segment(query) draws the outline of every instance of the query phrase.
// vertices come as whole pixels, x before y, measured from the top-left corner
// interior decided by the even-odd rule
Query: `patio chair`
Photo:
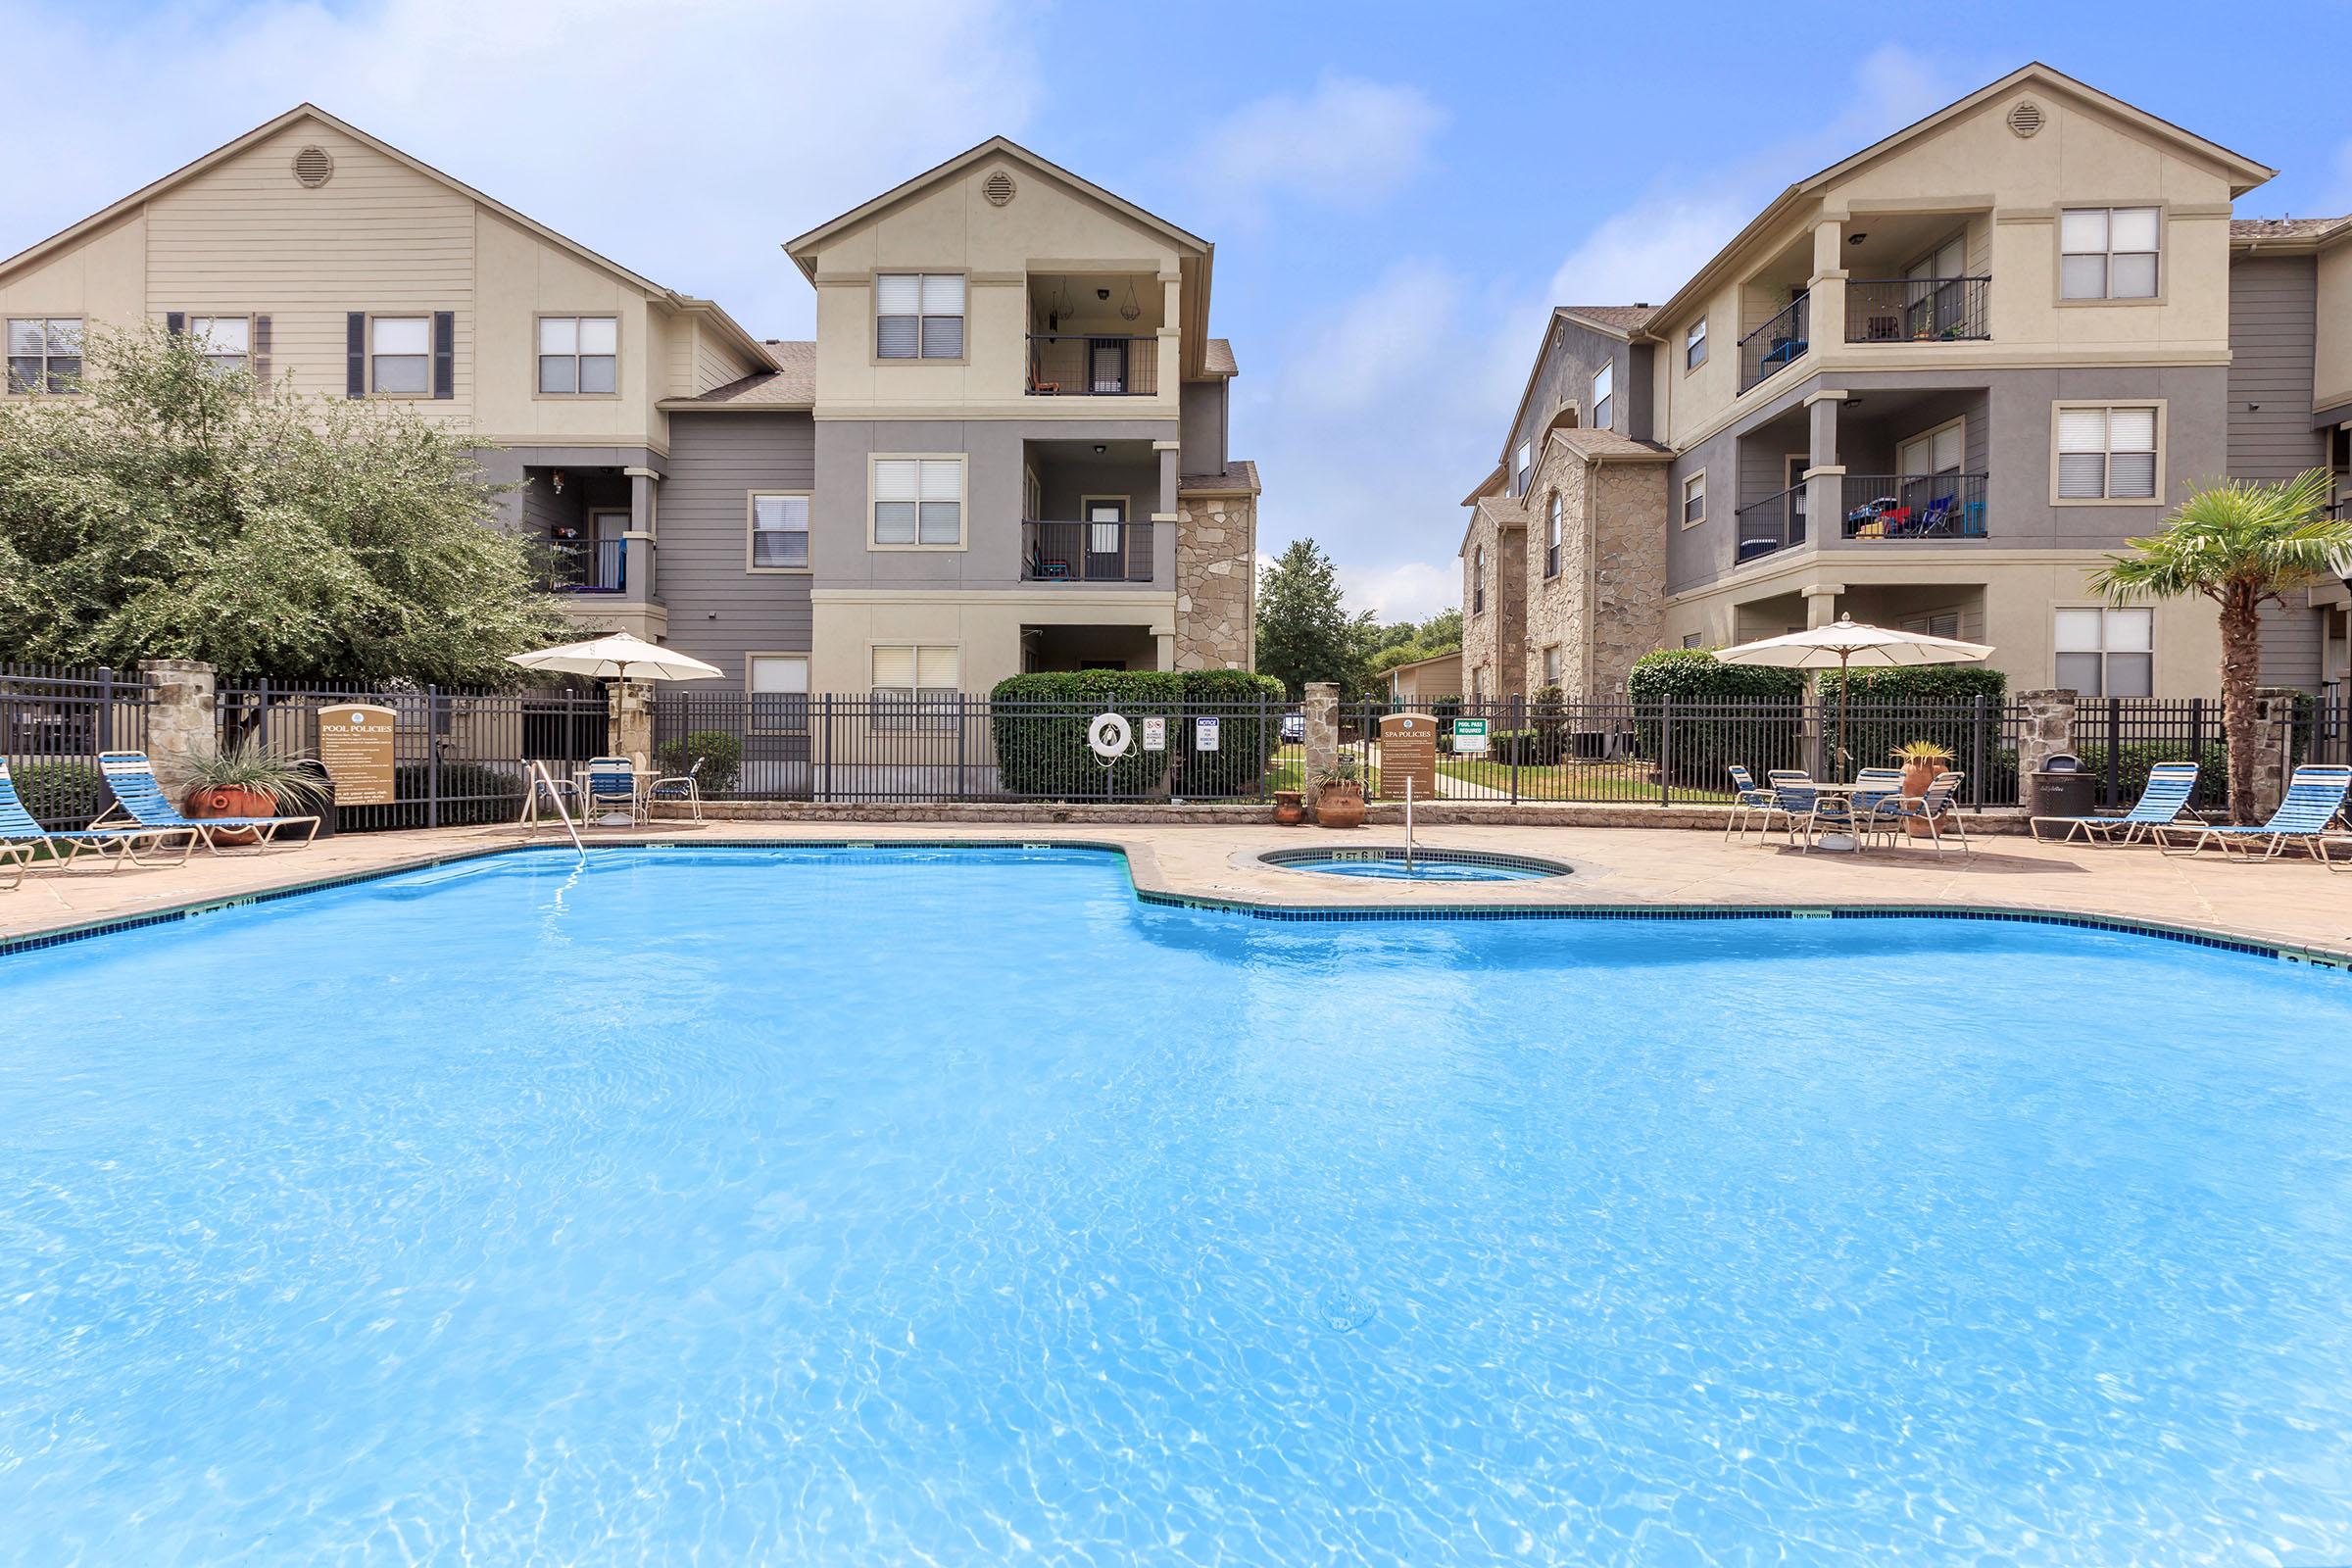
[[[1962,819],[1953,804],[1966,776],[1962,772],[1945,770],[1938,773],[1921,796],[1898,796],[1893,803],[1893,818],[1889,825],[1890,837],[1916,838],[1907,832],[1908,822],[1923,821],[1928,829],[1927,836],[1940,859],[1943,836],[1947,827],[1957,839],[1964,853],[1973,853]]]
[[[257,853],[282,841],[279,836],[293,827],[308,828],[299,843],[306,846],[314,840],[320,822],[318,815],[245,816],[190,818],[182,814],[163,790],[145,754],[137,752],[112,752],[99,755],[100,769],[116,801],[91,826],[106,826],[108,816],[119,809],[143,828],[194,833],[206,848],[217,856],[222,852],[216,835],[224,831],[251,831]]]
[[[2035,816],[2029,819],[2030,831],[2038,842],[2042,837],[2042,824],[2063,824],[2066,830],[2059,842],[2069,842],[2080,832],[2087,842],[2131,845],[2151,832],[2154,828],[2174,823],[2188,807],[2199,775],[2199,765],[2192,761],[2154,763],[2137,803],[2123,816]]]
[[[658,777],[644,791],[644,816],[650,823],[655,807],[662,805],[681,805],[689,810],[692,820],[699,824],[704,821],[698,773],[707,759],[697,757],[684,773]]]
[[[594,821],[608,812],[624,812],[632,826],[643,819],[643,804],[638,787],[639,777],[631,760],[624,756],[604,756],[589,759],[585,765],[583,818]]]
[[[1951,513],[1955,497],[1947,494],[1935,497],[1929,502],[1912,532],[1921,537],[1933,536],[1949,532]]]
[[[1771,790],[1757,786],[1748,770],[1743,765],[1730,764],[1728,770],[1735,785],[1736,798],[1728,816],[1725,840],[1730,841],[1737,826],[1743,838],[1747,819],[1758,814],[1768,815],[1774,808],[1775,796]]]
[[[48,855],[61,868],[67,868],[86,850],[105,863],[110,846],[116,852],[109,867],[117,870],[126,860],[141,864],[137,853],[141,845],[160,846],[171,837],[184,839],[177,863],[184,863],[195,847],[196,833],[180,829],[126,826],[57,829],[45,827],[32,816],[17,792],[5,759],[0,759],[0,850],[15,853],[18,885],[36,852]]]
[[[1818,834],[1825,832],[1850,833],[1855,837],[1857,850],[1866,846],[1870,834],[1886,835],[1895,819],[1901,785],[1901,771],[1893,767],[1861,768],[1850,791],[1840,794],[1817,794],[1803,825],[1803,853],[1809,853]]]
[[[1796,845],[1803,825],[1812,815],[1820,799],[1818,787],[1802,769],[1776,769],[1767,771],[1768,786],[1773,796],[1773,804],[1760,829],[1758,843],[1762,844],[1772,828],[1771,815],[1778,815],[1787,834],[1787,842],[1792,846]]]
[[[2234,844],[2250,855],[2255,844],[2268,838],[2265,859],[2281,855],[2288,843],[2300,844],[2317,859],[2333,870],[2335,863],[2328,852],[2326,836],[2352,788],[2352,766],[2308,764],[2294,768],[2285,797],[2267,822],[2259,825],[2179,824],[2157,825],[2148,830],[2165,853],[2192,855],[2211,844],[2226,852]],[[2186,850],[2175,850],[2171,835],[2178,832],[2191,835]]]

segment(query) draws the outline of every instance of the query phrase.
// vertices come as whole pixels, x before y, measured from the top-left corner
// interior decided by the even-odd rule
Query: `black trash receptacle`
[[[2032,815],[2063,817],[2091,815],[2095,811],[2097,780],[2073,754],[2057,753],[2048,758],[2043,766],[2032,773],[2029,805]]]
[[[296,767],[311,779],[318,792],[316,805],[296,814],[308,814],[315,810],[320,819],[316,838],[329,838],[335,835],[336,828],[335,787],[331,776],[320,761],[306,758],[296,762]]]

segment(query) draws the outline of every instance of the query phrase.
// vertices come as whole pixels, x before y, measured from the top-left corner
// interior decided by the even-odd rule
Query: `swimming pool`
[[[0,1562],[1448,1562],[2335,1561],[2352,1558],[2352,982],[2232,953],[2053,926],[1900,919],[1287,922],[1137,904],[1116,858],[1075,852],[608,851],[506,857],[0,957]]]

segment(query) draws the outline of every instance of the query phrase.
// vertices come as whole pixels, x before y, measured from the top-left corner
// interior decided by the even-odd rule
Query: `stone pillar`
[[[639,770],[651,770],[653,749],[653,704],[655,688],[651,682],[615,681],[608,687],[609,720],[608,752],[612,755],[628,757]]]
[[[2263,687],[2256,692],[2253,796],[2249,820],[2256,822],[2267,820],[2282,801],[2290,770],[2291,739],[2297,693],[2292,688]]]
[[[163,789],[175,798],[185,789],[191,762],[214,755],[218,749],[218,724],[216,708],[217,672],[212,664],[199,661],[148,660],[137,666],[150,695],[146,712],[146,750]]]
[[[1311,808],[1315,800],[1318,778],[1333,766],[1339,755],[1339,685],[1329,682],[1309,682],[1304,686],[1304,767],[1301,785],[1307,805]]]
[[[2030,799],[2032,774],[2046,765],[2048,758],[2055,753],[2078,751],[2072,739],[2079,694],[2070,689],[2044,689],[2023,692],[2017,699],[2024,714],[2020,733],[2018,761],[2021,798]]]

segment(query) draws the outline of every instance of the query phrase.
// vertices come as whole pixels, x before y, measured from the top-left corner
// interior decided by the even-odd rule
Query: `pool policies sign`
[[[333,782],[337,807],[391,805],[395,800],[395,712],[387,707],[346,702],[318,710],[318,758]]]

